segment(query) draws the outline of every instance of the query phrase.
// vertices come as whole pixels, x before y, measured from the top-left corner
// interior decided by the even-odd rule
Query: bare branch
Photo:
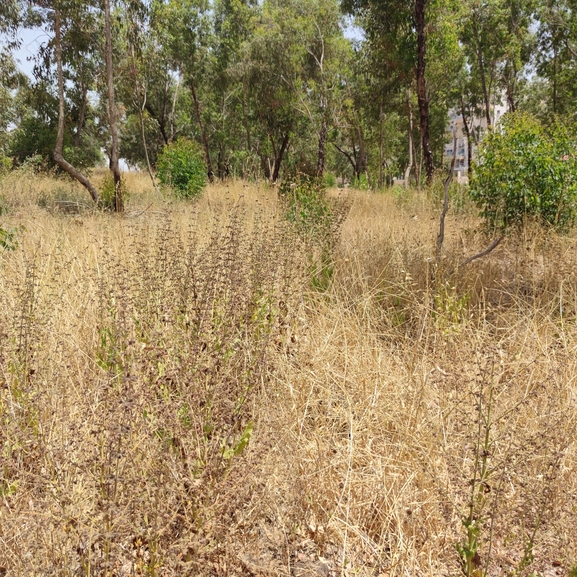
[[[462,263],[458,266],[456,270],[461,267],[466,265],[475,260],[481,258],[485,256],[494,250],[501,242],[505,237],[504,235],[493,241],[493,242],[488,248],[481,252],[467,259]]]
[[[348,159],[355,172],[356,170],[356,164],[353,160],[351,154],[342,149],[342,148],[335,143],[333,141],[333,146],[342,154]]]
[[[453,177],[453,173],[456,159],[456,153],[457,143],[456,130],[454,127],[453,132],[453,153],[449,173],[444,182],[444,200],[443,209],[440,218],[440,226],[436,246],[436,262],[438,263],[440,259],[442,246],[444,239],[445,220],[449,204],[449,188]]]

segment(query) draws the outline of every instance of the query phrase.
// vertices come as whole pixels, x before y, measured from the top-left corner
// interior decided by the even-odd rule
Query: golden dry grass
[[[485,257],[453,273],[454,266],[488,245],[469,210],[450,214],[441,264],[433,262],[439,207],[423,193],[406,197],[349,191],[352,208],[340,231],[325,289],[311,289],[311,245],[297,237],[284,222],[275,189],[239,182],[214,186],[194,205],[158,197],[142,174],[126,177],[131,197],[125,217],[90,210],[79,188],[54,178],[20,174],[3,179],[0,192],[8,209],[1,226],[23,225],[17,251],[0,253],[0,566],[7,577],[25,575],[431,575],[567,575],[577,564],[576,352],[577,258],[575,237],[560,237],[530,226]],[[469,568],[458,565],[469,554]]]

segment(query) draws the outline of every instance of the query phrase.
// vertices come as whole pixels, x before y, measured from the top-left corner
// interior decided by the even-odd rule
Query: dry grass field
[[[1,180],[2,228],[21,226],[16,250],[0,250],[0,576],[34,576],[454,576],[577,576],[577,238],[561,237],[532,225],[505,240],[490,254],[458,269],[459,264],[488,245],[469,206],[456,204],[449,213],[442,260],[434,262],[440,204],[425,193],[344,191],[350,211],[331,243],[333,260],[319,272],[315,243],[296,234],[285,220],[275,189],[244,183],[215,184],[194,204],[158,197],[144,176],[128,174],[129,208],[123,217],[90,209],[84,193],[68,182],[32,174],[16,174]]]

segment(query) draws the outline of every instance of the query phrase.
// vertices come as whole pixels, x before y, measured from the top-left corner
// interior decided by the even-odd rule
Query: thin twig
[[[456,129],[453,129],[453,153],[449,173],[444,182],[444,203],[442,212],[440,218],[440,226],[436,246],[436,262],[438,263],[440,259],[442,246],[444,239],[444,234],[445,220],[449,204],[449,188],[453,177],[453,173],[456,159],[456,148],[457,142],[456,133]]]
[[[135,214],[126,214],[126,216],[132,218],[136,218],[140,216],[145,213],[152,207],[153,203],[151,203],[147,208]]]

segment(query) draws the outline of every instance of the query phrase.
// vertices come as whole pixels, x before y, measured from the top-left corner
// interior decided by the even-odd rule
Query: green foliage
[[[114,177],[112,172],[108,172],[105,176],[102,183],[100,191],[100,203],[103,208],[114,209],[115,195],[115,190]],[[120,192],[125,202],[129,198],[124,179],[121,179],[120,184]]]
[[[22,120],[11,140],[9,154],[13,157],[17,165],[21,165],[31,158],[40,157],[43,165],[48,168],[54,167],[53,153],[56,141],[57,129],[56,123],[36,115],[29,115]],[[84,169],[93,167],[102,161],[102,155],[100,151],[100,143],[90,138],[83,139],[80,146],[74,146],[70,132],[65,132],[65,140],[64,155],[67,160],[79,169]]]
[[[281,185],[279,193],[286,206],[285,214],[288,221],[294,225],[300,234],[309,237],[323,238],[330,231],[332,220],[331,209],[326,195],[326,191],[323,181],[304,175],[300,175],[295,179],[285,180]]]
[[[0,154],[0,177],[8,173],[10,170],[12,166],[12,159],[7,157],[5,157]]]
[[[18,244],[16,236],[18,231],[18,229],[13,228],[9,229],[5,229],[0,225],[0,249],[5,250],[9,250],[13,251],[17,248]],[[0,216],[4,213],[5,209],[0,202]],[[20,230],[24,230],[22,226]]]
[[[404,186],[398,185],[394,185],[391,189],[396,206],[403,206],[407,205],[411,203],[413,199],[415,190],[412,188],[408,188]]]
[[[285,217],[295,228],[300,237],[307,243],[309,254],[309,263],[308,270],[311,288],[320,291],[325,291],[330,286],[334,273],[333,249],[338,229],[347,211],[346,203],[331,203],[327,197],[326,190],[323,179],[315,178],[300,174],[297,178],[283,181],[279,191],[280,198],[285,203]]]
[[[222,449],[222,455],[225,460],[229,460],[236,456],[240,456],[249,443],[250,439],[252,435],[253,427],[253,421],[250,421],[247,425],[239,440],[233,445],[229,447],[226,443],[223,442]]]
[[[206,185],[207,172],[201,151],[197,144],[187,139],[181,139],[166,146],[159,157],[157,167],[157,175],[162,185],[171,186],[181,197],[192,198],[199,196]]]
[[[368,178],[366,174],[362,174],[357,178],[353,178],[351,182],[351,187],[354,188],[362,190],[370,190],[370,186]]]
[[[489,133],[481,146],[479,162],[475,165],[470,191],[471,197],[481,209],[481,213],[489,227],[504,230],[521,224],[526,217],[534,217],[559,229],[566,229],[573,224],[577,215],[577,165],[575,136],[564,126],[557,122],[546,128],[530,115],[523,113],[506,115],[498,128]]]
[[[323,184],[326,188],[330,188],[335,187],[337,182],[336,177],[333,173],[325,173],[323,177]]]
[[[11,140],[10,155],[13,156],[18,166],[29,158],[39,156],[45,161],[52,163],[52,154],[56,140],[56,124],[38,116],[34,115],[29,115],[21,121]]]

